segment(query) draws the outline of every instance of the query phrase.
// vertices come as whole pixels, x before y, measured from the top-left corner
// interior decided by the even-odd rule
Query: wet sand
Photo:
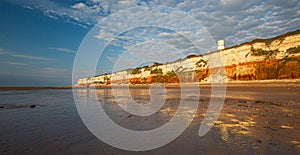
[[[71,89],[16,90],[6,90],[0,92],[0,120],[1,124],[0,133],[0,150],[1,154],[242,154],[300,154],[300,82],[280,82],[274,83],[270,82],[268,83],[228,83],[225,103],[219,118],[215,123],[215,126],[203,137],[198,137],[198,131],[206,112],[209,102],[211,89],[209,85],[204,85],[200,86],[201,90],[198,110],[192,123],[184,133],[166,146],[151,151],[135,152],[125,151],[110,146],[97,139],[84,125],[77,112],[73,98]],[[156,113],[148,117],[144,117],[132,115],[122,110],[115,102],[110,89],[105,88],[96,90],[99,100],[107,113],[114,121],[122,126],[132,130],[150,130],[158,127],[164,124],[174,116],[180,100],[180,89],[173,87],[167,88],[168,98],[164,106]],[[150,100],[149,96],[149,92],[147,88],[141,88],[137,89],[131,89],[131,93],[136,102],[140,103],[144,103]],[[83,96],[85,89],[82,89]]]

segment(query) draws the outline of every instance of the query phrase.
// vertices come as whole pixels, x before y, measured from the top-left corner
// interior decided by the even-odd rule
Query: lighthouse
[[[218,50],[222,50],[225,49],[225,44],[224,40],[219,40],[218,42],[217,40]]]

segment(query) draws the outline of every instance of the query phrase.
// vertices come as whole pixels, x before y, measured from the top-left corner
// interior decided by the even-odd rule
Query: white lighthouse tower
[[[219,40],[218,42],[217,40],[218,50],[222,50],[225,49],[225,44],[224,40]]]

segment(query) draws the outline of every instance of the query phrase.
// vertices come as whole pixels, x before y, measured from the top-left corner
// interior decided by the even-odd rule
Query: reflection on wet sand
[[[192,114],[194,117],[192,123],[183,134],[166,146],[154,150],[142,152],[146,154],[171,154],[175,152],[179,154],[300,154],[300,84],[283,85],[277,84],[276,86],[268,85],[268,87],[256,85],[234,86],[227,87],[227,91],[225,103],[218,119],[214,123],[213,128],[205,135],[201,137],[198,136],[198,130],[204,119],[210,99],[210,87],[201,88],[200,97],[197,111],[194,115],[190,106],[183,106],[184,113],[179,113],[179,116],[184,119],[189,119]],[[5,107],[0,109],[0,119],[1,123],[0,134],[0,154],[43,154],[47,153],[60,154],[132,154],[132,152],[123,151],[110,146],[97,139],[84,125],[81,120],[76,109],[71,90],[49,90],[27,91],[3,91],[1,96],[0,105]],[[111,89],[77,89],[77,94],[80,98],[85,99],[95,93],[97,104],[102,106],[107,114],[114,122],[127,129],[139,131],[151,130],[163,126],[177,114],[181,95],[180,89],[175,88],[171,88],[159,95],[166,95],[166,100],[163,106],[155,113],[149,116],[139,116],[131,114],[121,108],[117,102],[119,100],[126,101],[130,104],[128,94],[120,90],[119,94],[119,98],[115,98],[112,93]],[[135,102],[139,104],[148,104],[152,98],[149,94],[149,89],[139,88],[141,89],[130,89],[130,95]],[[189,100],[195,101],[193,93],[185,93]],[[27,105],[38,105],[34,108],[29,108]],[[25,108],[6,108],[9,107],[22,107],[26,104]],[[213,111],[211,116],[215,115],[216,111]],[[213,124],[207,124],[207,126],[212,126]]]
[[[120,89],[109,89],[101,91],[93,89],[87,91],[85,96],[80,94],[85,93],[81,91],[76,97],[77,92],[75,92],[75,101],[77,109],[83,121],[93,134],[108,144],[121,149],[129,147],[134,150],[151,150],[165,145],[177,138],[189,125],[193,119],[198,106],[198,94],[196,89],[173,89],[172,91],[178,94],[180,100],[168,99],[168,90],[162,87],[150,87],[148,91],[132,91],[126,88]],[[167,108],[165,107],[175,108],[176,112],[174,116],[164,116],[159,113],[159,110]],[[147,117],[149,117],[139,126],[134,125]],[[131,120],[130,122],[124,121],[124,115]],[[136,99],[145,101],[142,104],[135,101]],[[111,139],[115,136],[119,139],[117,142]],[[151,100],[147,103],[144,103],[150,95]],[[165,121],[162,123],[157,123],[157,119]],[[177,103],[177,107],[173,105]],[[120,141],[127,141],[122,143]]]
[[[206,123],[207,126],[214,126],[214,129],[218,129],[220,138],[226,143],[228,144],[231,151],[240,152],[257,151],[257,153],[284,152],[283,150],[289,150],[300,151],[291,148],[300,148],[300,142],[295,139],[295,137],[299,137],[299,107],[300,105],[297,94],[298,88],[288,94],[293,97],[286,96],[284,93],[277,91],[281,87],[276,87],[274,88],[264,88],[267,92],[265,96],[263,92],[258,92],[251,88],[252,89],[236,94],[234,90],[229,90],[226,96],[225,104],[218,120]],[[176,115],[179,101],[180,101],[180,91],[177,89],[167,89],[165,105],[156,113],[150,117],[140,122],[142,127],[129,128],[137,130],[145,130],[154,128],[162,125]],[[119,100],[125,101],[132,97],[136,103],[147,104],[150,100],[149,90],[147,89],[142,90],[132,89],[129,95],[119,90],[118,91],[119,95],[117,99],[113,97],[107,98],[107,95],[113,95],[107,90],[91,90],[96,92],[99,100],[104,100],[109,103],[115,102]],[[196,121],[199,127],[203,120],[206,115],[207,106],[211,98],[218,98],[215,96],[210,97],[209,88],[203,88],[199,102],[200,107],[199,107],[194,119],[194,125]],[[114,119],[122,125],[128,126],[128,123],[134,124],[134,121],[141,121],[142,117],[127,114],[133,121],[125,123],[113,117]],[[186,114],[189,119],[193,112],[189,107],[184,107],[184,113],[178,115],[184,119]],[[218,115],[216,111],[211,111],[210,116]],[[121,109],[115,108],[119,110],[118,114],[127,115],[122,112],[120,113]],[[213,117],[208,117],[208,120],[213,119]]]

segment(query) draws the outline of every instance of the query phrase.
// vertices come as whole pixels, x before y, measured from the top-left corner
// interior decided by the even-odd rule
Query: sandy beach
[[[73,98],[72,89],[37,89],[33,90],[27,89],[18,90],[8,89],[0,91],[0,120],[1,124],[0,133],[0,150],[1,154],[139,154],[249,154],[300,154],[300,81],[266,81],[264,82],[253,82],[227,83],[226,99],[221,113],[213,128],[203,137],[198,137],[198,131],[205,115],[211,95],[211,87],[208,85],[200,85],[200,93],[199,106],[195,116],[191,124],[183,134],[167,145],[154,150],[139,152],[133,152],[121,150],[108,145],[98,139],[85,127],[78,114]],[[167,89],[168,95],[167,100],[163,107],[156,113],[148,117],[143,117],[132,115],[124,111],[115,103],[114,98],[111,94],[111,89],[104,88],[95,90],[107,114],[118,124],[129,129],[136,130],[150,130],[158,127],[170,120],[175,113],[180,99],[180,90],[175,86],[170,85]],[[131,90],[132,97],[139,103],[143,103],[149,101],[149,92],[147,87],[141,86]]]

